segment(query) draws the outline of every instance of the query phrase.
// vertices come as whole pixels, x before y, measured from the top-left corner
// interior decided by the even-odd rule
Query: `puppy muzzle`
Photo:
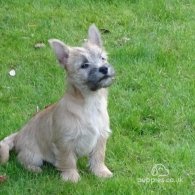
[[[89,88],[93,91],[95,91],[101,88],[105,88],[110,86],[112,84],[115,77],[115,72],[113,68],[110,64],[105,64],[107,65],[101,66],[102,67],[92,69],[89,73],[87,84]]]

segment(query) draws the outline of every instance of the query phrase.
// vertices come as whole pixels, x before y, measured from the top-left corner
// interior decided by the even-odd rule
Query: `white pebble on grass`
[[[9,75],[13,77],[16,75],[16,71],[13,69],[12,68],[9,72]]]

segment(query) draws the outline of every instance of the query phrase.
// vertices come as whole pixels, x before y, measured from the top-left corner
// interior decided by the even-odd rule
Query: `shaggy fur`
[[[31,171],[40,172],[44,160],[54,165],[61,173],[63,180],[68,181],[77,182],[80,177],[76,165],[77,158],[85,155],[89,156],[89,163],[91,171],[96,175],[100,177],[111,177],[112,174],[104,163],[106,146],[106,142],[110,132],[109,121],[109,117],[107,111],[107,91],[106,87],[110,86],[114,77],[114,70],[110,64],[108,64],[106,54],[102,46],[101,38],[98,30],[95,25],[91,25],[88,31],[88,41],[81,47],[70,47],[55,38],[48,41],[53,49],[60,64],[67,72],[68,89],[63,98],[57,103],[48,107],[44,110],[36,114],[20,131],[9,136],[0,142],[0,163],[6,163],[9,158],[9,151],[13,149],[17,152],[19,162],[26,168]]]

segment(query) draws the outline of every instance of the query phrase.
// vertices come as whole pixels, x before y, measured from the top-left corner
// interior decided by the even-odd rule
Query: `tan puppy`
[[[61,173],[63,180],[68,181],[77,182],[80,177],[76,165],[77,158],[84,155],[88,155],[90,168],[93,173],[100,177],[111,177],[112,174],[104,163],[105,156],[106,142],[110,132],[109,122],[109,118],[107,110],[107,91],[106,87],[110,86],[114,77],[114,69],[107,61],[107,57],[102,45],[100,34],[95,25],[91,25],[88,31],[88,41],[81,47],[70,47],[58,40],[54,39],[48,40],[55,53],[59,62],[67,71],[67,76],[68,88],[63,98],[57,103],[36,114],[20,131],[9,136],[0,142],[0,162],[5,163],[9,158],[9,151],[14,148],[18,154],[18,160],[29,170],[37,172],[41,171],[41,165],[46,161],[53,164]]]

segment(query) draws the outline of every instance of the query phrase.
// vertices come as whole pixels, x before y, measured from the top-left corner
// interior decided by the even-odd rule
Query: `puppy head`
[[[81,90],[86,89],[91,91],[95,91],[101,88],[105,88],[111,85],[114,78],[115,73],[113,67],[108,63],[107,59],[107,55],[102,46],[102,42],[100,34],[98,30],[95,25],[90,25],[88,32],[88,39],[86,43],[84,43],[83,47],[70,47],[66,45],[61,41],[56,39],[50,39],[49,42],[54,51],[59,62],[61,66],[65,68],[68,74],[68,79],[70,83],[76,87]]]

